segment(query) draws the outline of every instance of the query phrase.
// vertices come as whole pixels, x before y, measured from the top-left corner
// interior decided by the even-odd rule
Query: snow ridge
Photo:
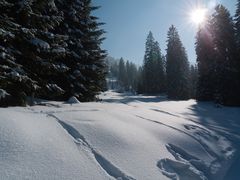
[[[166,145],[166,147],[170,153],[174,156],[177,161],[172,160],[167,158],[158,161],[157,165],[161,170],[164,175],[172,179],[186,179],[187,177],[191,177],[191,179],[199,179],[203,180],[207,179],[205,175],[214,179],[218,172],[222,171],[226,171],[226,169],[222,169],[224,165],[231,161],[235,153],[235,149],[233,148],[231,143],[224,137],[206,128],[201,128],[203,127],[192,125],[182,125],[187,130],[185,131],[177,128],[167,124],[154,120],[150,119],[137,115],[136,116],[140,118],[157,124],[162,125],[180,132],[187,135],[199,143],[207,153],[216,159],[208,165],[204,162],[193,156],[189,154],[180,148],[176,146],[170,144]]]
[[[136,180],[130,176],[127,175],[109,161],[98,152],[86,141],[85,137],[80,134],[75,128],[65,122],[61,120],[56,116],[52,114],[48,114],[48,116],[55,118],[57,121],[66,131],[74,140],[75,143],[79,146],[83,146],[89,150],[89,152],[91,152],[95,158],[95,159],[102,169],[110,176],[118,180]]]

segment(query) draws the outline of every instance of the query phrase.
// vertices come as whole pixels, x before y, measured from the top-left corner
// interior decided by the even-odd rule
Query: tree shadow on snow
[[[126,104],[134,102],[151,103],[155,103],[164,101],[168,101],[167,97],[163,95],[164,96],[151,96],[145,95],[147,96],[142,95],[138,96],[122,94],[121,94],[117,97],[119,98],[111,98],[111,97],[107,99],[104,99],[103,102],[114,103],[122,103]]]
[[[239,169],[240,165],[240,108],[234,107],[217,107],[214,103],[206,102],[197,102],[197,104],[193,105],[188,109],[192,111],[191,113],[184,113],[183,115],[187,117],[195,116],[197,120],[197,124],[198,123],[212,130],[225,137],[232,143],[234,147],[237,151],[235,155],[235,159],[233,163],[229,169],[227,174],[226,175],[223,179],[231,180],[235,180],[237,178],[235,177],[240,177],[240,173]]]

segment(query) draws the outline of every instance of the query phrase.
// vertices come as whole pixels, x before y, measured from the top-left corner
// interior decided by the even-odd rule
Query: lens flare
[[[199,25],[205,22],[207,13],[207,9],[199,8],[200,9],[196,9],[191,12],[190,17],[191,20],[194,24]]]

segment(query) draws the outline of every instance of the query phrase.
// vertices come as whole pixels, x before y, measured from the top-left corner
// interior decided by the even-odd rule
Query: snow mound
[[[74,96],[72,96],[72,98],[71,96],[67,102],[69,104],[80,104],[80,101]]]

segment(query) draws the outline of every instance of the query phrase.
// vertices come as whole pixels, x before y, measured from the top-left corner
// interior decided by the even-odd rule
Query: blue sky
[[[176,26],[179,32],[182,41],[187,51],[188,56],[190,63],[195,63],[196,58],[194,45],[195,41],[195,35],[198,27],[190,22],[189,13],[197,6],[209,7],[217,2],[222,4],[228,8],[233,16],[235,12],[237,0],[93,0],[93,5],[99,5],[102,7],[93,13],[100,18],[100,21],[107,23],[103,27],[107,32],[105,35],[106,39],[103,43],[102,47],[107,50],[109,55],[118,58],[122,57],[135,63],[141,65],[142,65],[145,48],[145,43],[147,35],[150,30],[153,32],[155,38],[159,43],[163,54],[165,54],[167,34],[168,29],[172,24]]]

